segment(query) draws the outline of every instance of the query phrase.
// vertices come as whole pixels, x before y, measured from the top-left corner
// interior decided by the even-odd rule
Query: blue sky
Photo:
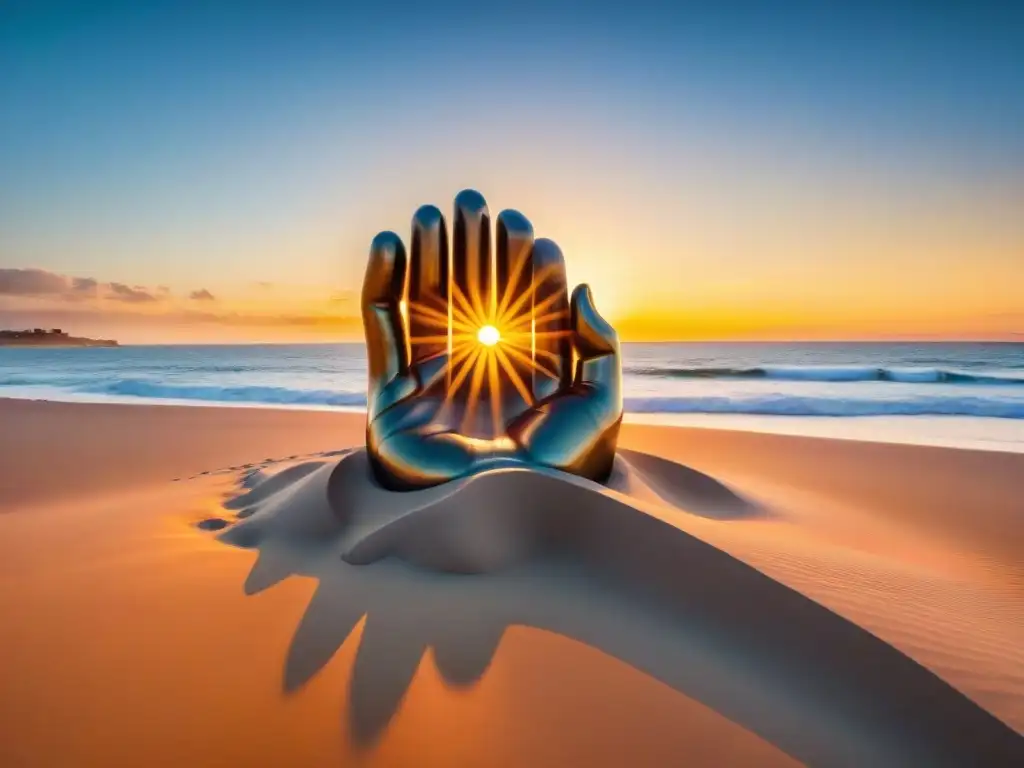
[[[966,279],[966,308],[923,319],[924,327],[975,323],[990,294],[993,314],[1014,319],[1024,306],[1005,286],[1024,259],[1024,13],[1020,4],[928,4],[714,3],[521,3],[502,7],[451,3],[15,2],[0,10],[0,265],[165,289],[172,297],[207,288],[241,313],[320,300],[358,287],[368,241],[379,228],[405,229],[414,207],[429,200],[445,208],[458,189],[475,185],[499,208],[518,207],[568,251],[571,276],[592,281],[622,317],[653,312],[670,324],[674,298],[713,314],[737,304],[761,306],[766,323],[795,301],[811,326],[841,323],[818,306],[877,291],[880,315],[899,325],[899,308],[954,303]],[[50,304],[17,296],[18,311],[41,312]],[[686,276],[654,284],[642,277],[679,268]],[[282,287],[276,299],[254,291],[253,283]]]

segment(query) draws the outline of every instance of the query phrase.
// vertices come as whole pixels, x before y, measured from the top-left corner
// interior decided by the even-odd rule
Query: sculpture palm
[[[602,481],[610,473],[622,413],[621,370],[618,339],[612,327],[596,312],[588,286],[578,286],[569,300],[563,255],[551,240],[534,240],[532,225],[515,210],[499,214],[492,263],[490,218],[484,197],[469,189],[456,196],[451,256],[446,223],[437,207],[422,206],[413,217],[410,255],[398,235],[384,231],[373,240],[361,298],[369,367],[367,446],[379,482],[395,490],[429,487],[503,462],[546,466]],[[479,341],[495,330],[501,339],[493,347]]]

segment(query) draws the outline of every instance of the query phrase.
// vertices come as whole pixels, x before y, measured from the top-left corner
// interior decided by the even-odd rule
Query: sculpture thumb
[[[617,355],[619,351],[618,337],[614,329],[598,312],[594,305],[591,289],[587,284],[580,284],[573,292],[571,299],[571,325],[573,333],[573,341],[578,355],[584,360],[611,354]]]
[[[597,312],[589,286],[582,284],[574,290],[571,300],[571,321],[573,341],[578,358],[574,379],[574,387],[585,389],[588,393],[589,404],[598,423],[605,426],[621,419],[623,404],[620,347],[616,332],[608,322]]]

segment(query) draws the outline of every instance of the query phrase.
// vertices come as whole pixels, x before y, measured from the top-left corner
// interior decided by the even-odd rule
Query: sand
[[[357,415],[260,410],[0,402],[0,765],[753,765],[1014,764],[1024,745],[1024,456],[694,429],[625,426],[621,462],[609,489],[562,477],[503,469],[416,500],[383,498],[361,472],[362,419]]]

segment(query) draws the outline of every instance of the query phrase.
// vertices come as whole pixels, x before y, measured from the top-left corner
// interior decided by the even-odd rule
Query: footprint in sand
[[[218,518],[209,518],[201,521],[196,524],[196,527],[204,531],[218,531],[227,527],[230,523],[224,519]]]

